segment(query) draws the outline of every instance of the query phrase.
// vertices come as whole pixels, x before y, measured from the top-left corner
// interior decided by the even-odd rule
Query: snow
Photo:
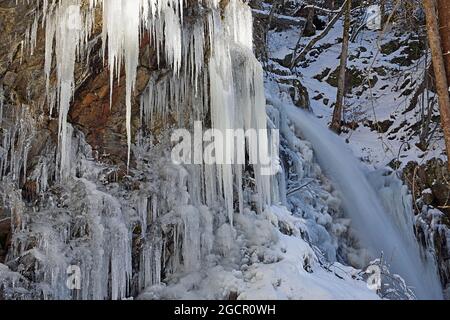
[[[362,197],[367,204],[367,196],[355,195],[345,200],[356,181],[361,182],[365,178],[353,178],[351,183],[345,182],[349,175],[354,174],[356,165],[343,176],[344,167],[350,160],[335,163],[339,153],[347,149],[347,153],[353,153],[364,161],[369,169],[383,168],[393,160],[398,159],[402,168],[410,161],[424,162],[435,157],[442,157],[441,153],[443,140],[438,132],[432,141],[430,151],[421,152],[416,145],[419,136],[407,128],[419,120],[419,108],[408,109],[413,94],[402,89],[414,88],[415,81],[420,81],[423,72],[428,66],[428,62],[422,58],[414,62],[413,66],[400,66],[393,62],[403,51],[405,41],[416,41],[411,34],[389,32],[380,38],[379,34],[369,30],[362,30],[356,40],[350,44],[349,68],[361,71],[364,80],[347,95],[344,120],[358,123],[359,127],[344,132],[341,136],[348,144],[331,151],[335,146],[340,144],[337,139],[332,145],[325,146],[332,140],[324,137],[318,138],[320,125],[312,129],[313,118],[304,121],[295,115],[292,121],[303,136],[313,143],[316,155],[326,173],[341,189],[339,198],[343,199],[347,214],[351,216],[352,229],[358,229],[357,222],[358,218],[349,212],[346,202],[354,206]],[[336,88],[328,83],[332,72],[338,67],[341,48],[342,23],[338,22],[326,37],[320,40],[306,57],[306,61],[296,68],[293,73],[281,65],[288,52],[292,53],[298,28],[293,27],[287,30],[276,29],[269,34],[270,72],[266,78],[266,85],[269,95],[276,98],[286,105],[292,104],[289,92],[290,87],[282,84],[287,80],[298,77],[307,90],[311,99],[311,109],[323,126],[328,126],[331,118],[333,103],[336,96]],[[391,213],[396,225],[410,226],[398,233],[407,238],[406,243],[414,243],[411,199],[406,190],[392,181],[382,181],[390,187],[376,185],[381,201],[387,212]],[[376,121],[392,120],[391,130],[386,133],[378,133],[365,125],[367,120]],[[432,287],[439,288],[439,282],[435,274],[435,267],[428,264],[420,274],[428,273],[434,280],[427,280],[425,284],[435,283]],[[380,52],[380,46],[392,41],[401,42],[400,48],[394,52],[385,54]],[[354,255],[349,251],[348,258],[356,265],[360,265],[363,254],[359,253]],[[380,184],[380,172],[374,172],[371,177]],[[364,207],[354,212],[365,215],[370,210]],[[366,238],[371,231],[366,229],[357,238]],[[408,281],[414,282],[416,272],[409,272]],[[309,42],[310,38],[300,39],[300,47]],[[382,242],[378,234],[371,236],[378,244]],[[392,269],[401,274],[394,261],[391,265]],[[378,80],[372,87],[368,80],[374,81],[374,74]],[[378,68],[384,68],[387,74],[381,75]],[[428,261],[433,260],[432,252],[428,252]],[[360,226],[364,226],[369,218],[365,217]],[[433,94],[426,92],[428,99],[433,99]],[[364,246],[370,249],[371,245],[366,242]],[[398,245],[402,241],[391,241]],[[400,200],[393,198],[402,195]],[[400,90],[401,81],[405,83]],[[330,170],[336,163],[338,167]],[[328,254],[334,252],[328,248]],[[392,235],[398,232],[387,232]],[[359,186],[359,191],[365,188]],[[369,195],[374,192],[364,192]]]
[[[422,299],[431,297],[435,299],[441,298],[441,287],[436,267],[431,256],[422,261],[422,254],[413,232],[413,219],[412,200],[407,189],[393,173],[389,181],[379,172],[371,173],[371,180],[367,179],[359,168],[359,163],[354,160],[351,154],[343,143],[327,129],[321,128],[320,122],[316,120],[305,112],[290,106],[283,106],[286,112],[302,135],[312,143],[316,155],[321,166],[340,189],[344,207],[348,217],[352,219],[353,229],[358,233],[358,238],[370,252],[373,258],[383,254],[391,257],[390,265],[393,271],[400,274],[408,282],[414,286],[416,295]],[[417,281],[416,274],[423,274],[424,281]],[[369,181],[376,183],[375,190],[370,185]],[[379,238],[382,232],[383,237]]]
[[[366,10],[366,27],[370,30],[381,30],[382,28],[382,22],[381,9],[379,5],[370,5]]]
[[[337,263],[329,266],[327,270],[320,267],[314,253],[308,244],[299,237],[285,235],[275,229],[272,221],[268,220],[270,214],[288,224],[295,230],[294,224],[300,222],[285,207],[273,206],[262,216],[252,214],[238,215],[235,220],[237,232],[252,237],[247,239],[237,237],[233,242],[223,239],[218,241],[228,243],[225,250],[230,251],[226,256],[233,256],[238,251],[251,249],[255,252],[249,259],[255,263],[244,264],[239,270],[232,270],[223,266],[216,266],[208,269],[203,273],[195,273],[184,277],[176,284],[168,286],[152,286],[142,294],[138,299],[224,299],[231,292],[238,292],[238,300],[299,299],[378,299],[377,295],[368,289],[364,281],[358,280],[358,271]],[[228,239],[229,231],[224,231],[223,236]],[[236,246],[235,241],[240,244],[245,243],[246,247]]]

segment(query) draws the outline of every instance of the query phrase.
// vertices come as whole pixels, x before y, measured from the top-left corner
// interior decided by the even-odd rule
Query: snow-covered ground
[[[371,31],[363,28],[354,40],[350,42],[348,68],[354,70],[351,91],[347,93],[345,100],[344,121],[348,123],[353,122],[359,124],[355,130],[349,129],[341,135],[349,144],[356,156],[360,158],[369,165],[384,167],[393,160],[399,160],[402,167],[410,161],[416,161],[420,164],[434,158],[445,158],[442,134],[438,128],[430,142],[430,147],[424,152],[415,145],[419,141],[418,132],[413,127],[420,119],[422,109],[420,104],[414,105],[411,111],[410,103],[430,62],[430,58],[426,59],[424,48],[424,39],[411,32],[403,31],[401,26],[394,25],[388,32]],[[337,91],[336,71],[339,66],[343,27],[342,18],[334,26],[325,37],[317,42],[293,74],[278,62],[294,51],[301,31],[296,27],[280,31],[270,31],[268,40],[270,63],[274,69],[292,75],[283,77],[293,78],[298,77],[302,84],[307,88],[313,112],[326,126],[330,123]],[[378,132],[375,125],[369,123],[392,122],[386,131]],[[303,37],[300,41],[300,48],[307,44],[314,37]],[[426,99],[430,100],[434,98],[434,93],[425,91]],[[280,76],[273,73],[267,78],[278,80]],[[432,116],[438,115],[437,103]],[[317,34],[323,31],[318,30]]]

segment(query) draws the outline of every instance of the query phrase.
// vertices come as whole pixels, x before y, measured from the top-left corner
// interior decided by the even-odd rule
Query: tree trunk
[[[381,0],[380,3],[380,7],[381,13],[380,11],[381,16],[381,20],[383,26],[384,25],[386,13],[386,4],[385,0]]]
[[[352,1],[348,0],[346,4],[343,37],[342,50],[340,60],[340,67],[338,83],[338,87],[336,103],[330,128],[337,133],[341,133],[341,124],[342,120],[343,108],[345,93],[346,74],[347,66],[348,51],[350,36],[351,15]]]
[[[440,31],[441,43],[443,51],[444,58],[444,62],[447,76],[447,83],[450,84],[450,0],[438,0],[437,3],[438,14]]]
[[[316,33],[316,28],[314,24],[314,20],[315,12],[314,8],[310,8],[306,10],[308,10],[307,17],[306,25],[303,34],[304,36],[309,37],[314,36]]]
[[[431,52],[433,65],[436,81],[436,86],[439,103],[441,123],[444,134],[448,159],[450,156],[450,98],[448,90],[448,85],[447,78],[442,50],[439,28],[438,18],[435,5],[435,0],[424,0],[423,4],[426,16],[426,25]],[[450,160],[449,162],[449,171],[450,169]]]

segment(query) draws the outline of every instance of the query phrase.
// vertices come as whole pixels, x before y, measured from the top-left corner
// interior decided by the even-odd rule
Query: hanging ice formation
[[[121,67],[125,65],[126,79],[126,125],[129,163],[132,142],[131,117],[132,100],[139,60],[140,39],[144,33],[150,34],[151,44],[156,50],[159,65],[165,62],[170,71],[165,78],[150,81],[141,101],[143,119],[149,121],[156,116],[164,117],[172,111],[180,118],[178,123],[183,124],[181,117],[188,109],[194,120],[203,120],[206,112],[210,111],[212,128],[221,130],[232,129],[266,129],[265,101],[262,69],[252,52],[252,18],[250,8],[239,0],[230,0],[223,13],[218,0],[202,1],[186,5],[183,0],[90,0],[88,4],[79,0],[47,1],[43,3],[43,19],[46,26],[46,58],[45,69],[48,80],[51,72],[53,45],[55,41],[56,66],[58,78],[57,91],[59,102],[60,169],[62,179],[68,170],[67,145],[67,116],[74,87],[74,68],[77,56],[81,56],[92,31],[95,20],[95,11],[100,5],[103,10],[103,53],[110,71],[110,89],[112,93],[115,79],[119,79]],[[224,198],[230,221],[233,213],[233,184],[237,185],[239,207],[242,211],[242,167],[231,164],[235,155],[224,153],[224,164],[213,168],[205,169],[205,181]],[[255,171],[256,186],[260,195],[258,203],[259,211],[270,202],[269,178],[262,176],[257,165]],[[267,137],[258,137],[257,141],[248,144],[248,154],[257,154],[259,148],[267,148]],[[184,8],[198,15],[197,21],[188,23],[182,20]],[[215,149],[222,148],[214,138]]]
[[[34,50],[39,25],[45,29],[45,67],[49,108],[57,105],[59,113],[58,148],[59,160],[57,165],[50,159],[56,148],[49,141],[32,172],[26,173],[26,160],[36,123],[21,120],[20,126],[12,126],[1,145],[6,152],[0,159],[1,176],[10,175],[14,181],[32,182],[42,201],[29,208],[23,205],[17,183],[5,192],[5,202],[10,211],[19,215],[13,224],[14,235],[9,256],[10,261],[21,261],[31,256],[35,258],[36,293],[46,298],[121,299],[152,285],[158,285],[172,275],[197,271],[213,249],[216,231],[221,233],[221,239],[228,243],[233,241],[233,212],[254,208],[261,213],[271,200],[270,177],[262,175],[258,165],[246,172],[243,165],[232,164],[234,155],[223,152],[225,164],[181,166],[173,165],[164,150],[149,149],[144,128],[150,128],[157,119],[177,119],[179,126],[192,129],[195,121],[205,120],[204,127],[218,129],[266,129],[266,118],[262,68],[252,53],[252,21],[250,8],[240,0],[231,0],[225,8],[217,1],[147,0],[44,0],[37,2],[36,17],[26,35],[22,48]],[[148,182],[139,181],[139,190],[124,190],[116,183],[102,183],[108,169],[92,161],[92,152],[79,131],[68,123],[68,114],[77,83],[75,75],[77,63],[88,64],[90,51],[89,45],[98,17],[102,17],[103,56],[109,70],[111,93],[123,67],[126,74],[126,127],[129,159],[133,150],[137,168],[130,168],[148,176]],[[136,135],[136,144],[132,146],[131,111],[142,39],[145,35],[156,54],[160,72],[153,73],[140,101],[142,129]],[[73,264],[80,266],[83,277],[81,291],[74,293],[65,286],[67,267]],[[258,154],[260,148],[267,148],[267,137],[260,137],[245,146],[249,155]],[[27,119],[27,107],[17,108],[19,119]],[[62,182],[60,193],[55,197],[52,189],[58,181]],[[170,147],[170,138],[166,137],[162,147]],[[217,151],[223,146],[214,140]],[[56,83],[51,77],[56,68]],[[136,252],[140,255],[135,259],[131,252]]]

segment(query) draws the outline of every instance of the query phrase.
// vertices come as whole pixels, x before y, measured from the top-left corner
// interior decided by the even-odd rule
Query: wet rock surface
[[[450,199],[450,174],[448,171],[447,163],[439,159],[432,159],[424,164],[420,165],[415,162],[409,162],[403,171],[403,177],[413,194],[414,208],[417,215],[417,232],[419,239],[424,239],[424,235],[431,232],[432,241],[436,255],[439,271],[444,288],[448,287],[450,283],[450,255],[448,228],[450,228],[450,209],[449,205]],[[445,225],[447,229],[440,227],[433,229],[433,225]]]
[[[443,211],[446,215],[450,227],[450,174],[447,168],[447,164],[443,161],[439,159],[433,159],[425,164],[419,165],[414,162],[408,163],[404,170],[404,178],[413,192],[416,201],[422,199],[426,205],[430,205]]]

